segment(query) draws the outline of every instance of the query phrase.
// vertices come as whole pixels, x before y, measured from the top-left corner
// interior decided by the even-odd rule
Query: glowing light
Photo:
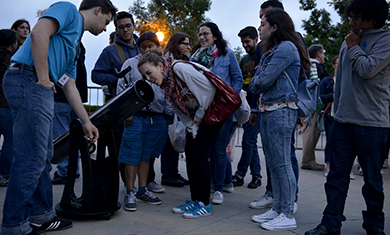
[[[164,33],[160,32],[157,32],[156,35],[159,41],[162,42],[164,39]]]

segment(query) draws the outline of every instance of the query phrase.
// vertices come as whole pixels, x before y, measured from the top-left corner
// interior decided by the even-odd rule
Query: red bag
[[[204,70],[195,64],[191,62],[183,61],[179,61],[182,62],[192,64],[194,68],[203,73],[216,88],[216,93],[213,101],[209,107],[204,117],[205,121],[207,125],[213,125],[226,120],[228,118],[239,108],[242,102],[240,97],[236,90],[229,85],[225,82],[217,75],[209,71]]]

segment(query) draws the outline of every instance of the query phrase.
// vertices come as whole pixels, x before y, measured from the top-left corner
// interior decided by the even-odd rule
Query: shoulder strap
[[[124,53],[123,49],[118,43],[114,42],[114,44],[119,55],[120,59],[122,63],[122,64],[126,61],[126,57]]]
[[[297,92],[290,78],[290,77],[286,71],[285,69],[284,71],[282,72],[286,75],[287,79],[289,82],[295,94],[298,96]]]
[[[196,69],[199,71],[203,71],[204,70],[195,64],[189,61],[181,60],[176,60],[174,64],[178,63],[179,62],[183,63],[190,64]]]

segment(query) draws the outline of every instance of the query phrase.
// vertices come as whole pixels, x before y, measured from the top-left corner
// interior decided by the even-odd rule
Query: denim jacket
[[[297,97],[291,85],[286,76],[283,72],[286,70],[296,90],[298,89],[298,79],[300,71],[300,58],[298,50],[292,42],[288,41],[282,41],[274,46],[270,51],[264,54],[250,86],[251,93],[258,94],[263,93],[261,100],[262,103],[270,103],[291,101],[295,101]]]
[[[215,58],[214,61],[212,68],[212,72],[222,78],[223,82],[224,81],[231,86],[232,86],[239,94],[243,84],[243,80],[242,73],[234,53],[230,48],[226,48],[227,52],[226,56],[221,54]],[[191,56],[190,61],[194,61]]]

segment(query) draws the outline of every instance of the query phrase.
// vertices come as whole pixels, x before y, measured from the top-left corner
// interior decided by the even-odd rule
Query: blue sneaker
[[[183,214],[183,217],[188,219],[193,218],[197,218],[207,216],[212,214],[213,213],[213,209],[211,203],[207,204],[209,205],[205,205],[201,202],[197,201],[194,203],[194,207],[190,210],[188,211]]]
[[[176,214],[182,214],[192,209],[193,208],[194,208],[196,202],[191,199],[185,202],[185,204],[179,206],[172,209],[172,212]]]

